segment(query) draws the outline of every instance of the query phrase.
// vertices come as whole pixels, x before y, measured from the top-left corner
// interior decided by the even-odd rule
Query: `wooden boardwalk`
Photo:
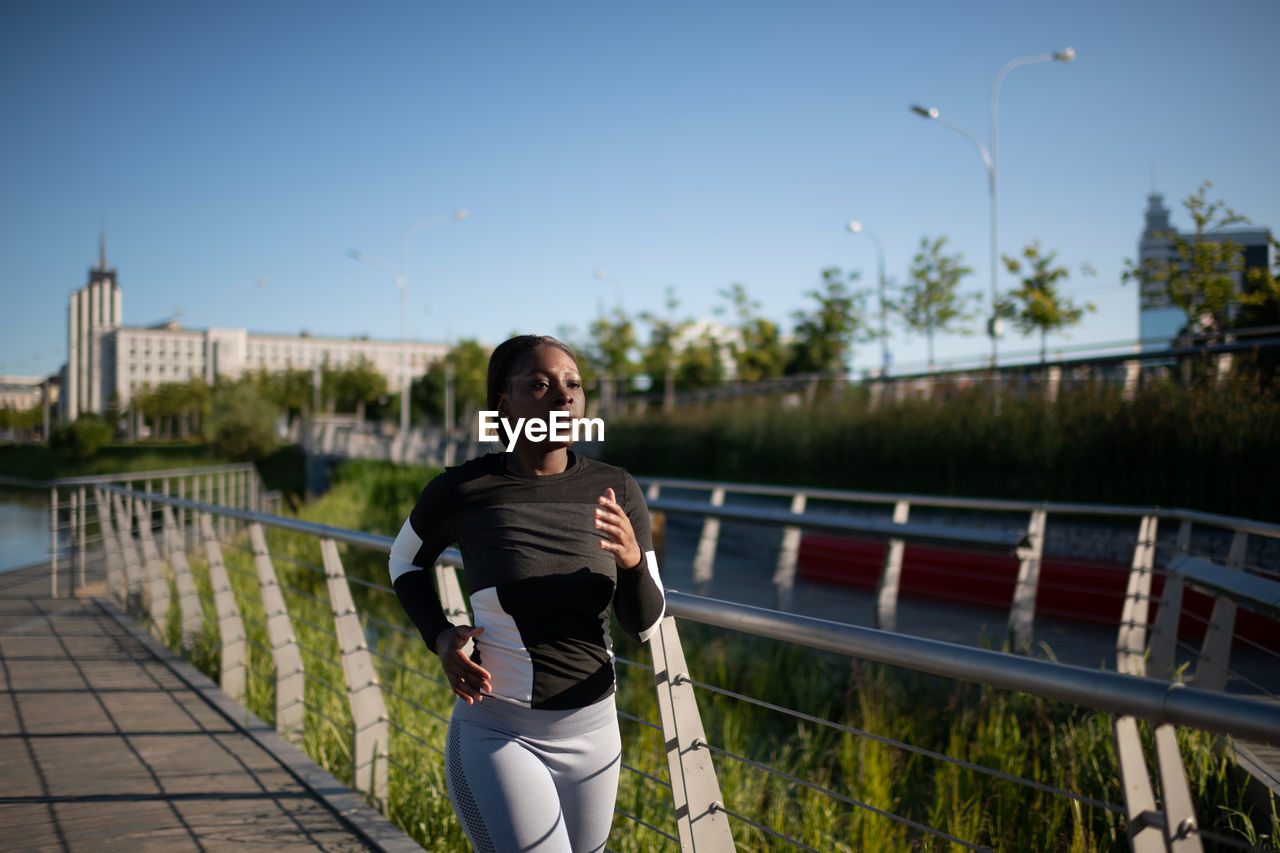
[[[0,849],[44,851],[115,850],[289,851],[420,850],[416,844],[258,720],[230,702],[213,683],[140,633],[105,599],[50,599],[47,568],[0,575]]]

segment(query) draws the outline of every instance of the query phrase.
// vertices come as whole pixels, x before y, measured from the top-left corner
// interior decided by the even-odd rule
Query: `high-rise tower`
[[[120,326],[122,321],[122,296],[116,280],[116,271],[107,266],[104,232],[100,237],[99,256],[97,264],[89,270],[88,284],[71,294],[68,310],[67,366],[62,395],[62,415],[65,422],[74,421],[81,412],[102,412],[112,389],[115,373],[114,360],[114,352],[103,345],[102,338],[108,332]]]

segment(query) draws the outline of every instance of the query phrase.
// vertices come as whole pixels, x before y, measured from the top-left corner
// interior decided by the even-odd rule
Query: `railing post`
[[[1028,544],[1018,549],[1019,568],[1009,616],[1008,631],[1014,650],[1021,652],[1029,651],[1034,640],[1034,619],[1047,519],[1047,509],[1036,509],[1031,512],[1028,529]]]
[[[263,529],[260,524],[254,523],[248,527],[260,586],[265,619],[276,673],[275,727],[277,731],[292,741],[300,742],[303,736],[305,675],[304,664],[283,596],[267,547]]]
[[[387,800],[387,768],[389,727],[387,714],[376,672],[354,604],[335,542],[331,539],[321,539],[321,546],[326,577],[347,686],[353,725],[353,785],[385,809]]]
[[[1163,679],[1173,678],[1176,670],[1176,649],[1181,613],[1184,582],[1180,574],[1168,572],[1153,626],[1148,659],[1150,675]],[[1174,548],[1180,553],[1189,552],[1192,526],[1190,521],[1184,520],[1180,523]]]
[[[1113,727],[1117,748],[1117,760],[1125,803],[1129,838],[1134,853],[1168,853],[1163,836],[1162,817],[1156,809],[1154,794],[1148,770],[1137,719],[1131,716],[1121,716],[1114,719]]]
[[[203,514],[202,521],[210,533],[205,543],[210,579],[218,622],[221,652],[220,685],[224,692],[240,703],[245,698],[247,665],[247,637],[242,619],[223,559],[219,543],[212,535],[212,520],[209,514]]]
[[[877,590],[874,624],[876,628],[888,631],[896,631],[896,615],[905,542],[901,539],[890,539],[887,544],[882,572]],[[905,524],[909,518],[910,505],[908,501],[896,501],[892,521],[896,524]]]
[[[1182,758],[1177,742],[1175,726],[1168,724],[1162,724],[1155,727],[1154,736],[1157,762],[1164,808],[1164,834],[1169,853],[1202,853],[1203,847],[1197,831],[1198,824]]]
[[[784,530],[778,559],[772,581],[774,588],[776,609],[790,610],[793,600],[795,573],[802,530],[797,526],[787,526]],[[798,516],[803,514],[806,507],[807,497],[802,491],[793,495],[790,508],[791,513]]]
[[[170,564],[173,570],[181,620],[180,647],[188,654],[193,647],[195,635],[201,630],[203,623],[203,614],[198,595],[182,543],[181,541],[173,543],[178,547],[170,548]]]
[[[1228,679],[1230,653],[1232,645],[1237,604],[1225,595],[1217,595],[1210,620],[1205,633],[1197,664],[1194,683],[1196,687],[1212,690],[1224,690]],[[1226,563],[1227,568],[1242,570],[1244,565],[1248,534],[1244,531],[1237,531],[1234,535]]]
[[[458,620],[466,621],[470,619],[467,600],[461,590],[457,575],[457,568],[438,562],[435,566],[436,584],[437,591],[446,618],[457,624]]]
[[[654,675],[681,851],[732,851],[736,849],[723,807],[720,790],[679,638],[674,617],[668,616],[662,620],[658,632],[648,641],[654,662]]]
[[[1120,672],[1141,676],[1146,674],[1145,653],[1146,649],[1151,587],[1158,520],[1156,515],[1146,515],[1141,518],[1137,540],[1132,558],[1130,574],[1117,637],[1117,667]]]
[[[133,524],[130,511],[126,508],[129,504],[117,493],[112,493],[113,514],[121,523],[117,530],[117,537],[122,551],[126,586],[125,606],[127,613],[136,614],[141,606],[141,598],[143,587],[142,567],[132,532]]]
[[[170,602],[168,583],[151,528],[151,505],[139,502],[135,505],[144,560],[147,590],[149,595],[149,613],[152,633],[163,640]]]
[[[58,554],[57,546],[58,514],[58,502],[57,487],[53,485],[50,489],[50,523],[51,537],[50,560],[50,597],[56,599],[58,595],[57,568]]]
[[[693,582],[695,590],[698,594],[705,594],[713,576],[713,569],[720,527],[720,519],[711,517],[704,518],[703,527],[693,562]],[[712,490],[710,502],[713,507],[723,506],[725,497],[725,488],[718,487]]]
[[[71,489],[68,494],[69,506],[68,529],[68,543],[69,547],[68,562],[69,591],[73,598],[77,593],[78,587],[83,585],[83,578],[77,584],[77,570],[79,562],[79,542],[78,513],[79,509],[77,489]]]
[[[86,536],[87,492],[84,486],[79,486],[76,491],[78,498],[78,509],[76,521],[76,567],[78,571],[79,586],[82,590],[86,585]]]
[[[106,582],[108,595],[114,595],[122,604],[126,599],[127,595],[124,588],[123,569],[123,556],[112,518],[110,499],[103,489],[95,489],[95,503],[101,529],[106,563]]]
[[[185,515],[186,511],[184,507],[176,507],[176,525],[179,536],[179,546],[183,551],[188,547],[186,543],[187,536]],[[185,490],[186,476],[177,478],[177,498],[185,500]]]

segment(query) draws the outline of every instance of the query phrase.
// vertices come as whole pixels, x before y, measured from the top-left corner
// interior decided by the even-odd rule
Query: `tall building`
[[[70,422],[83,412],[104,414],[112,402],[122,410],[145,388],[200,378],[211,385],[220,377],[235,378],[248,371],[298,369],[317,371],[323,367],[338,368],[366,361],[387,378],[388,388],[400,389],[402,370],[412,379],[425,374],[431,365],[449,351],[445,344],[314,337],[307,335],[257,334],[234,328],[185,329],[175,320],[149,327],[123,325],[121,292],[113,269],[107,269],[103,243],[97,265],[90,271],[89,284],[71,294],[68,323],[68,360],[63,370],[63,420]]]
[[[1170,302],[1161,282],[1150,282],[1141,284],[1139,295],[1139,336],[1144,347],[1158,349],[1166,348],[1182,331],[1187,322],[1185,313]],[[1163,196],[1154,192],[1149,195],[1144,228],[1138,244],[1138,264],[1144,266],[1151,262],[1180,263],[1175,241],[1176,230],[1170,221],[1170,212],[1164,205]],[[1242,256],[1243,269],[1233,273],[1237,290],[1242,290],[1249,269],[1271,267],[1271,231],[1263,227],[1223,228],[1212,232],[1214,239],[1229,240],[1238,247]],[[1196,239],[1194,233],[1182,232],[1179,236],[1188,241]]]
[[[104,235],[100,235],[98,264],[90,269],[88,283],[71,295],[68,311],[67,363],[62,380],[62,417],[71,422],[82,412],[102,412],[110,395],[108,380],[114,373],[114,353],[103,344],[107,334],[115,330],[122,322],[122,296],[116,280],[116,270],[107,267]]]

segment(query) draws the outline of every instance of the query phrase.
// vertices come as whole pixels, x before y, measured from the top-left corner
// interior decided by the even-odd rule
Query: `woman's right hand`
[[[470,660],[463,650],[469,640],[485,631],[483,627],[455,626],[442,631],[436,638],[435,651],[440,658],[445,675],[453,692],[469,704],[482,700],[484,694],[492,693],[489,672]]]

